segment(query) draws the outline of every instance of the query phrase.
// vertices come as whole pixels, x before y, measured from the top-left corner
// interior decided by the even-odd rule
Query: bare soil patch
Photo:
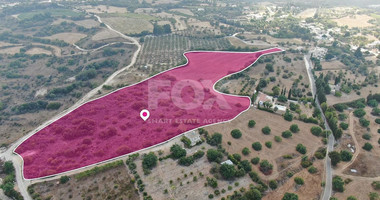
[[[75,43],[81,39],[87,36],[86,34],[78,33],[59,33],[54,35],[46,37],[44,38],[55,40],[55,39],[62,40],[66,42],[71,44]]]
[[[373,18],[367,15],[356,15],[352,16],[348,16],[341,18],[332,20],[335,21],[340,26],[346,26],[346,24],[349,28],[356,27],[365,27],[374,26],[371,24],[367,22],[370,20],[375,18]]]
[[[26,51],[25,53],[28,54],[33,55],[38,54],[42,54],[51,55],[52,53],[52,52],[42,48],[34,47],[36,48],[32,48]]]

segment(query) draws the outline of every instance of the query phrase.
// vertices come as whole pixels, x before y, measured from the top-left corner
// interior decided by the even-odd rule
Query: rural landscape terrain
[[[377,0],[317,1],[175,0],[25,1],[0,0],[0,200],[130,199],[143,200],[189,199],[256,200],[380,200],[380,12],[380,5]]]

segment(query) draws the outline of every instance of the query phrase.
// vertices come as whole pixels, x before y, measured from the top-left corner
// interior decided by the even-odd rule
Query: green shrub
[[[362,138],[366,140],[370,140],[371,139],[371,135],[367,133],[365,134],[364,135],[363,133]]]
[[[290,131],[294,133],[300,132],[298,131],[300,130],[297,124],[292,124],[290,127]]]
[[[181,142],[183,142],[185,147],[188,148],[192,147],[191,146],[191,140],[188,138],[184,136],[181,138]]]
[[[276,180],[270,180],[269,183],[269,187],[273,190],[275,190],[278,186],[278,184]]]
[[[260,142],[256,142],[252,144],[252,148],[257,151],[260,151],[262,148],[262,144],[261,146]]]
[[[373,183],[371,184],[374,189],[376,190],[380,190],[380,181],[373,181],[375,182],[371,182]]]
[[[317,168],[316,168],[313,166],[312,166],[308,168],[308,172],[312,174],[314,174],[318,172]]]
[[[183,166],[189,166],[194,163],[194,159],[193,156],[189,156],[187,157],[181,157],[178,161],[179,164]]]
[[[231,131],[231,134],[233,138],[237,139],[241,137],[242,135],[241,131],[239,129],[235,129]]]
[[[360,108],[358,109],[357,109],[353,112],[356,117],[361,118],[366,115],[366,111],[365,113],[364,109]]]
[[[243,148],[242,153],[243,155],[247,155],[251,152],[250,151],[246,146],[245,148]]]
[[[219,169],[219,171],[221,175],[224,179],[228,179],[227,180],[232,178],[235,177],[236,170],[234,166],[235,165],[223,164],[222,164]]]
[[[193,154],[194,159],[198,159],[204,156],[205,153],[203,151],[199,150],[197,152]]]
[[[172,158],[174,159],[178,159],[182,157],[186,156],[186,150],[181,147],[181,146],[177,144],[173,144],[175,145],[172,145],[170,149],[171,155]]]
[[[362,148],[367,151],[371,151],[371,150],[373,147],[370,143],[366,142]]]
[[[305,146],[301,144],[297,144],[296,148],[296,152],[297,151],[302,154],[306,154],[307,150]]]
[[[333,190],[337,192],[343,192],[344,190],[344,182],[341,177],[337,176],[336,176],[334,177],[333,178],[332,184],[333,186]]]
[[[216,146],[222,143],[222,134],[215,132],[217,133],[215,133],[210,137],[207,139],[207,143],[211,145],[212,146]],[[191,141],[190,142],[191,144]]]
[[[350,196],[346,199],[349,200],[357,200],[357,198],[353,196]]]
[[[277,142],[281,142],[282,140],[282,138],[278,136],[274,136],[274,140]]]
[[[346,162],[351,161],[352,157],[353,156],[351,152],[344,150],[343,150],[340,152],[341,160]]]
[[[269,135],[271,131],[271,130],[268,126],[264,126],[266,127],[262,128],[262,133],[266,135]]]
[[[60,183],[63,184],[67,183],[68,182],[70,178],[67,176],[61,176],[60,179]]]
[[[260,158],[258,157],[254,157],[256,158],[252,158],[251,161],[252,164],[256,165],[260,162]]]
[[[313,126],[310,130],[312,134],[316,136],[320,136],[323,131],[319,126]]]
[[[287,130],[283,132],[282,133],[282,137],[286,138],[290,138],[292,135],[291,131]]]
[[[271,148],[272,146],[272,142],[268,141],[266,143],[265,141],[265,145],[267,148]]]
[[[295,177],[294,180],[297,185],[303,185],[304,184],[304,180],[300,177]]]
[[[259,168],[262,173],[266,175],[267,175],[271,174],[273,169],[273,165],[268,162],[267,160],[264,160],[260,162],[260,166]]]
[[[207,158],[209,162],[215,162],[220,163],[221,159],[223,158],[223,154],[220,152],[214,149],[209,149],[207,152]]]
[[[360,118],[359,121],[361,126],[366,127],[368,127],[370,123],[370,121],[365,119],[366,118]]]
[[[343,122],[342,123],[341,121],[340,126],[343,130],[347,130],[347,129],[349,125],[347,123]]]
[[[207,177],[206,179],[207,181],[207,185],[213,188],[216,188],[218,185],[218,183],[216,179],[215,178],[211,178]]]
[[[293,193],[290,193],[286,192],[283,197],[282,200],[298,200],[298,195]]]
[[[248,123],[248,126],[249,128],[253,128],[255,126],[256,122],[254,120],[250,120]]]
[[[288,109],[284,115],[284,119],[287,121],[292,121],[293,119],[293,114],[291,113],[290,112]]]

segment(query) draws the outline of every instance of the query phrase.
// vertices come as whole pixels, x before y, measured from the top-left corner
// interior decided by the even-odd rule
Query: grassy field
[[[153,30],[153,25],[147,20],[142,18],[138,18],[118,17],[108,17],[102,19],[104,22],[108,24],[115,29],[123,33],[128,34],[137,34],[142,32],[143,31],[147,31],[152,32]]]
[[[29,12],[23,13],[22,12],[19,16],[18,14],[18,18],[22,20],[27,19],[29,19],[33,17],[34,15],[39,14],[49,13],[53,16],[64,16],[77,17],[83,15],[83,13],[76,12],[72,10],[68,9],[49,9],[47,10],[41,10]]]
[[[149,21],[155,21],[159,20],[159,19],[153,16],[144,14],[130,13],[108,13],[106,14],[100,14],[100,16],[105,18],[110,17],[121,17],[130,18],[141,19]]]

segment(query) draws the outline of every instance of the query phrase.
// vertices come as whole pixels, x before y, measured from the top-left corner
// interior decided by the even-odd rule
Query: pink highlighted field
[[[34,134],[18,146],[14,151],[24,159],[23,173],[25,179],[33,179],[52,175],[76,169],[111,159],[164,142],[187,131],[207,125],[230,120],[249,108],[250,104],[250,98],[223,94],[215,91],[213,87],[216,82],[226,76],[241,71],[249,66],[257,60],[260,55],[283,51],[280,49],[275,48],[262,51],[249,53],[231,52],[189,52],[184,54],[188,60],[187,64],[162,73],[140,83],[124,88],[98,99],[85,104]],[[144,109],[148,109],[151,113],[149,119],[145,121],[141,119],[139,112]]]

